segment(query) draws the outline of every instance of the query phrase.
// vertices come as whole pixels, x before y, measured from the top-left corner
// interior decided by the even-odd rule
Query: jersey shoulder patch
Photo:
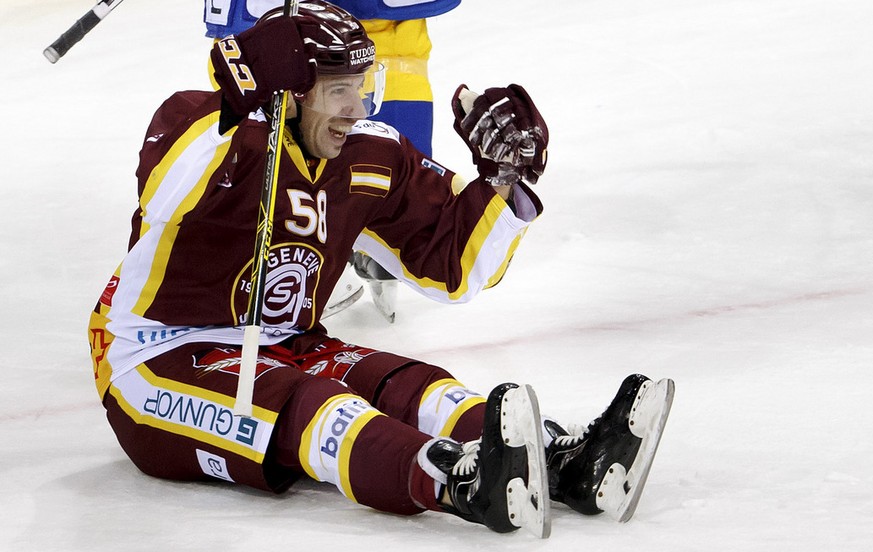
[[[350,135],[361,134],[389,139],[399,143],[400,141],[400,133],[393,127],[381,122],[366,120],[359,120],[352,128]]]

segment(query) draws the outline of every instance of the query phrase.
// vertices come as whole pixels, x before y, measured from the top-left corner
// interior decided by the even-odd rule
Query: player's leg
[[[188,344],[153,359],[114,380],[105,399],[108,417],[125,452],[143,472],[156,477],[178,480],[224,480],[276,492],[283,491],[302,474],[333,484],[349,499],[377,509],[398,514],[414,514],[425,508],[453,513],[500,531],[517,529],[508,516],[527,512],[525,520],[532,518],[530,505],[508,503],[507,488],[511,483],[519,497],[527,492],[528,473],[546,465],[542,454],[528,460],[528,450],[543,438],[531,433],[530,428],[539,426],[539,415],[525,395],[506,385],[492,399],[492,416],[480,444],[456,445],[461,454],[444,451],[447,441],[432,442],[432,437],[401,421],[390,418],[335,379],[315,377],[268,355],[259,356],[252,418],[234,417],[230,408],[238,376],[240,348],[221,345]],[[477,482],[467,493],[459,491],[461,477]],[[544,477],[533,491],[542,496],[547,492]]]
[[[396,313],[397,279],[368,255],[360,252],[354,252],[350,261],[358,278],[367,283],[372,298],[379,312],[390,322],[394,322]]]
[[[312,332],[270,348],[264,352],[286,363],[296,364],[301,370],[316,375],[340,380],[381,411],[429,435],[449,437],[462,442],[480,438],[483,423],[485,397],[465,386],[444,369],[409,358],[382,351],[361,347]]]
[[[591,515],[603,512],[620,521],[627,521],[634,513],[647,479],[672,402],[674,382],[666,379],[655,383],[641,374],[627,377],[609,407],[584,430],[569,432],[552,419],[542,419],[551,498],[568,505],[579,512]],[[484,408],[480,397],[466,388],[442,369],[422,364],[410,364],[396,371],[384,380],[377,396],[379,404],[418,425],[421,430],[436,435],[449,435],[460,441],[473,440],[481,427]]]
[[[385,415],[333,379],[312,377],[290,398],[278,421],[271,456],[278,466],[295,472],[304,471],[316,480],[333,483],[348,499],[387,512],[410,515],[426,509],[451,513],[499,532],[508,532],[524,526],[541,537],[548,536],[549,528],[542,435],[535,396],[529,388],[507,383],[495,389],[488,398],[481,439],[463,444],[447,439],[435,439],[402,422]]]
[[[529,387],[518,389],[513,383],[499,387],[487,400],[462,386],[443,369],[392,354],[358,347],[312,333],[268,349],[271,355],[335,385],[339,379],[359,396],[327,406],[312,392],[305,401],[315,396],[313,405],[299,403],[292,407],[309,409],[301,413],[291,409],[277,439],[277,458],[287,465],[294,466],[294,453],[306,442],[309,452],[301,457],[301,468],[324,471],[316,474],[322,480],[337,482],[344,494],[370,506],[396,513],[410,513],[402,481],[410,481],[412,503],[428,509],[448,511],[503,532],[524,526],[541,537],[548,534],[545,463],[541,424],[535,396]],[[300,427],[301,420],[308,420],[315,406],[323,414],[318,423]],[[352,432],[354,439],[330,440],[332,430]],[[356,416],[369,417],[359,430],[345,427]],[[505,504],[510,481],[517,498],[514,504]],[[371,473],[376,464],[392,482],[383,481]],[[348,459],[347,467],[332,464],[334,456]],[[315,436],[327,436],[326,442],[314,447]],[[444,436],[421,446],[421,438]],[[388,416],[369,416],[370,408]],[[364,398],[372,402],[376,409],[361,403]],[[416,462],[409,465],[410,453],[415,452]],[[367,486],[357,490],[357,481],[366,482]],[[434,493],[434,478],[440,483]],[[517,521],[510,524],[509,514]],[[402,470],[408,464],[411,471]],[[386,494],[393,488],[396,494]]]
[[[549,502],[546,498],[546,472],[542,441],[541,424],[536,396],[530,387],[508,383],[496,387],[487,398],[481,439],[461,445],[451,440],[439,438],[423,449],[418,459],[419,466],[439,483],[437,497],[442,509],[473,522],[481,523],[498,532],[511,532],[522,526],[540,538],[547,538],[550,533]]]
[[[584,431],[568,432],[553,420],[544,419],[543,424],[551,497],[589,515],[604,512],[621,521],[627,521],[634,513],[649,473],[672,402],[674,383],[670,380],[652,381],[640,374],[627,377],[606,411]],[[449,436],[458,441],[470,441],[479,437],[485,411],[483,398],[466,387],[441,368],[382,352],[370,352],[343,373],[342,377],[352,388],[365,390],[365,395],[381,410],[433,436]]]
[[[232,407],[238,380],[240,347],[215,344],[195,343],[181,346],[141,364],[137,368],[114,379],[104,399],[108,419],[122,447],[134,463],[145,473],[156,477],[179,480],[200,480],[221,479],[266,490],[281,491],[293,482],[299,474],[265,470],[265,459],[268,455],[270,440],[280,411],[295,388],[310,377],[295,368],[259,354],[257,366],[253,416],[249,418],[233,416]]]

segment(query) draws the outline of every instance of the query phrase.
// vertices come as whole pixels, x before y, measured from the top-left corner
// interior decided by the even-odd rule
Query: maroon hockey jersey
[[[404,282],[435,300],[461,303],[500,280],[525,229],[541,212],[541,203],[528,188],[516,184],[514,210],[487,185],[476,181],[466,186],[456,174],[423,155],[390,126],[362,120],[355,126],[337,159],[307,160],[287,127],[281,144],[272,240],[267,271],[261,342],[268,345],[317,326],[322,310],[353,249],[366,253]],[[128,253],[102,295],[90,324],[97,383],[102,396],[111,378],[134,368],[137,364],[184,343],[199,341],[240,344],[243,338],[269,126],[260,112],[223,134],[219,134],[220,92],[179,92],[166,101],[155,115],[143,143],[138,170],[139,206],[134,215]]]

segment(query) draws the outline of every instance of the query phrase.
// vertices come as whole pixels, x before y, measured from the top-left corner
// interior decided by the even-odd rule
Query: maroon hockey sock
[[[472,407],[460,416],[451,432],[450,437],[457,441],[462,443],[475,440],[481,437],[484,422],[485,402]]]
[[[435,511],[442,511],[435,496],[436,482],[419,466],[418,462],[414,462],[410,471],[409,486],[410,496],[417,505],[425,509]]]

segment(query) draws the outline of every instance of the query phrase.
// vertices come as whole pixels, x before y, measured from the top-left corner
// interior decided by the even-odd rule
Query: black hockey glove
[[[266,104],[274,92],[289,91],[296,93],[305,93],[311,89],[316,79],[316,63],[314,57],[314,46],[304,44],[297,25],[293,18],[284,15],[261,20],[257,24],[236,36],[232,35],[217,42],[211,52],[214,74],[226,101],[236,114],[244,116]]]
[[[505,88],[490,88],[480,95],[470,91],[464,84],[459,87],[453,96],[452,105],[455,118],[454,127],[470,149],[481,176],[492,186],[509,185],[520,180],[528,184],[535,184],[543,172],[547,161],[548,129],[541,115],[525,90],[520,85],[512,84]]]

